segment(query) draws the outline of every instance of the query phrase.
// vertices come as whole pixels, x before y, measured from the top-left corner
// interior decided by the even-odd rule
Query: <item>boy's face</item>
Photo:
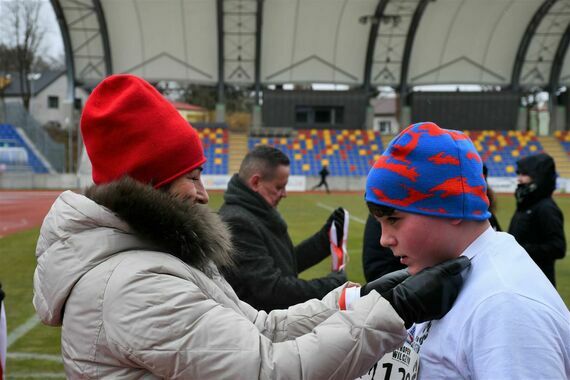
[[[457,232],[453,227],[453,219],[440,218],[398,211],[395,211],[391,216],[375,217],[381,223],[382,233],[380,245],[390,248],[395,256],[400,258],[400,262],[407,266],[411,274],[416,274],[421,270],[457,256],[453,250],[451,242]]]

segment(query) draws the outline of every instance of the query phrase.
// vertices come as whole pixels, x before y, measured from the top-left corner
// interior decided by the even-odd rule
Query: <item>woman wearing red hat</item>
[[[81,194],[66,191],[56,200],[42,226],[37,248],[37,266],[34,276],[34,305],[41,320],[48,325],[62,326],[62,354],[67,378],[116,378],[253,379],[257,378],[342,379],[358,377],[368,370],[383,354],[400,346],[406,337],[405,323],[433,318],[448,310],[442,305],[453,301],[461,283],[455,275],[427,274],[415,276],[394,287],[394,282],[367,288],[360,298],[360,288],[345,284],[320,300],[314,300],[268,314],[254,309],[240,300],[218,271],[218,266],[232,266],[232,248],[228,231],[217,215],[204,206],[209,200],[200,178],[205,157],[197,133],[155,89],[142,79],[129,75],[117,75],[105,79],[93,92],[87,102],[81,120],[82,133],[93,168],[94,185]],[[413,296],[420,311],[409,310],[404,298]],[[339,302],[349,310],[339,312]]]

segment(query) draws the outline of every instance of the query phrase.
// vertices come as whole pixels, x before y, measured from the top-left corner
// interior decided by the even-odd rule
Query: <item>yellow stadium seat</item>
[[[298,143],[294,143],[293,145],[293,149],[299,150],[300,148],[300,144]]]
[[[514,167],[511,165],[507,165],[506,168],[506,172],[509,173],[514,173],[515,171]]]
[[[221,165],[222,163],[222,159],[220,158],[216,158],[215,157],[214,162],[216,165]]]
[[[498,155],[495,155],[493,158],[494,162],[501,162],[502,160],[502,156]]]
[[[518,157],[520,156],[520,152],[517,150],[513,150],[511,153],[512,156],[514,157]]]
[[[302,155],[300,153],[296,153],[295,155],[294,153],[294,158],[297,162],[298,161],[302,159]]]
[[[303,164],[302,169],[304,171],[309,171],[310,169],[310,164]]]
[[[222,154],[223,149],[221,148],[215,148],[215,154]]]
[[[537,147],[535,145],[531,145],[529,148],[530,151],[533,152],[537,151]]]
[[[329,160],[325,159],[323,159],[322,161],[321,159],[321,164],[322,166],[326,165],[328,166],[329,164]]]
[[[281,138],[280,140],[280,144],[282,145],[286,145],[287,143],[287,138]]]
[[[359,155],[362,156],[363,156],[367,155],[367,151],[364,149],[360,149],[359,151]]]
[[[266,138],[261,138],[260,143],[264,145],[268,144],[268,139]]]

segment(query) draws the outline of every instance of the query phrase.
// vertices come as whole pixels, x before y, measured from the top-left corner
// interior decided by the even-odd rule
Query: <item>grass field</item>
[[[8,323],[9,343],[7,370],[7,379],[28,379],[65,378],[60,358],[60,329],[41,325],[37,323],[31,301],[32,297],[32,278],[35,265],[35,246],[39,229],[35,229],[1,238],[0,269],[0,278],[7,295],[5,302]],[[290,194],[289,198],[283,201],[279,208],[288,223],[290,233],[294,241],[298,242],[320,228],[333,208],[343,206],[349,210],[352,216],[348,246],[351,257],[347,270],[349,279],[356,282],[364,282],[361,259],[362,237],[367,211],[361,194],[348,194]],[[557,262],[557,273],[558,289],[567,306],[570,306],[570,258],[566,258]],[[507,228],[514,209],[514,199],[512,195],[499,195],[497,216],[503,229]],[[301,274],[303,278],[319,277],[329,272],[330,262],[327,260]],[[565,225],[566,236],[570,238],[570,197],[556,197],[557,202],[567,217]],[[221,193],[211,193],[210,206],[217,211],[223,201]]]

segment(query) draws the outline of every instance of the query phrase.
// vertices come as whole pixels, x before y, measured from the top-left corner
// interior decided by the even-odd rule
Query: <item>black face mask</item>
[[[537,189],[537,185],[533,182],[532,183],[522,184],[518,184],[518,185],[515,192],[515,196],[517,203],[521,204],[522,203],[531,196],[532,193]]]

